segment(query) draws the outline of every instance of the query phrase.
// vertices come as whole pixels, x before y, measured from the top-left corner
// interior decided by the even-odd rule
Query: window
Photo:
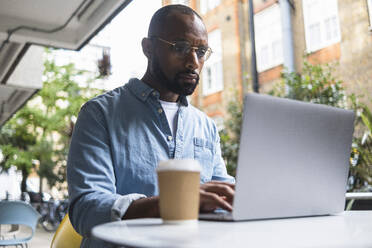
[[[257,68],[259,72],[261,72],[270,68],[274,67],[283,63],[283,52],[282,37],[281,20],[280,9],[278,4],[274,4],[274,5],[254,15],[255,28],[255,32],[257,61]]]
[[[370,28],[372,31],[372,0],[367,0],[368,9],[369,19]]]
[[[205,14],[209,11],[213,9],[219,5],[220,4],[220,0],[200,0],[200,10],[201,14]]]
[[[223,75],[222,54],[221,35],[221,31],[217,29],[213,31],[208,34],[208,42],[210,47],[212,48],[213,52],[210,58],[206,61],[204,65],[203,76],[203,95],[207,95],[223,90]]]
[[[328,46],[338,42],[341,40],[340,33],[338,13],[337,0],[303,0],[303,6],[305,29],[306,46],[308,52],[312,52]]]
[[[172,0],[172,4],[180,4],[188,6],[190,5],[190,0]]]

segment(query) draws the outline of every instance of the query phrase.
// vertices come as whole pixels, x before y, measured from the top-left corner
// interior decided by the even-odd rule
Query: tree
[[[31,171],[33,166],[32,161],[32,154],[30,149],[36,142],[35,137],[31,134],[24,128],[20,128],[20,125],[16,125],[11,129],[9,124],[1,129],[0,140],[0,148],[2,152],[3,158],[0,163],[0,167],[4,170],[8,169],[13,165],[17,167],[22,173],[23,178],[21,184],[21,190],[26,192],[26,180]]]
[[[350,173],[348,182],[349,190],[364,191],[371,191],[372,187],[372,113],[366,104],[360,103],[354,95],[351,98],[354,110],[356,108],[357,115],[356,122],[357,128],[362,135],[360,136],[355,135],[353,145],[350,161],[351,166],[350,169]]]
[[[49,186],[53,186],[58,181],[62,182],[65,181],[65,171],[68,148],[75,120],[82,105],[90,98],[102,92],[102,90],[90,88],[90,84],[95,78],[90,77],[88,72],[76,69],[74,65],[70,64],[61,66],[56,65],[50,52],[47,50],[44,64],[43,83],[43,88],[20,110],[2,127],[0,134],[0,148],[3,154],[4,158],[0,165],[4,169],[8,169],[10,165],[14,165],[24,173],[26,179],[32,167],[35,167],[37,172],[40,177],[40,191],[42,188],[42,179],[47,178]]]
[[[281,81],[273,87],[269,94],[276,96],[320,104],[323,104],[343,108],[347,108],[347,99],[344,88],[341,81],[336,79],[332,76],[333,68],[328,65],[323,66],[319,65],[312,65],[305,61],[303,65],[303,70],[301,74],[294,72],[281,72]]]
[[[229,119],[226,120],[224,124],[225,128],[219,132],[222,155],[226,164],[227,170],[230,175],[235,176],[237,164],[239,147],[241,126],[242,118],[242,106],[241,102],[237,101],[231,101],[228,103],[228,107],[227,111],[229,115]]]

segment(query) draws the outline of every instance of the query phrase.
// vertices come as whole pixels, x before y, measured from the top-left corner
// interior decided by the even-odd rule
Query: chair
[[[17,246],[19,245],[23,247],[24,243],[26,247],[28,247],[27,243],[33,236],[35,232],[36,226],[40,217],[40,215],[33,207],[28,204],[24,202],[18,201],[0,201],[0,225],[4,224],[5,225],[23,225],[28,227],[33,231],[30,235],[25,237],[19,238],[8,239],[0,240],[0,246]]]
[[[9,230],[8,230],[4,233],[2,232],[2,228],[0,225],[0,239],[5,239],[10,236],[13,236],[13,238],[16,238],[16,236],[19,232],[20,230],[20,226],[15,224],[11,224]]]
[[[79,248],[82,240],[82,236],[75,231],[70,221],[68,214],[66,214],[59,226],[54,236],[51,244],[51,248]]]

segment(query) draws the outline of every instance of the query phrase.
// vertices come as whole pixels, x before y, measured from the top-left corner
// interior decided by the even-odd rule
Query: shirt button
[[[143,98],[146,94],[144,93],[142,93]]]
[[[156,96],[156,92],[153,92],[152,95],[155,96]]]
[[[159,115],[160,114],[164,111],[160,108],[158,110]]]
[[[166,137],[168,138],[168,141],[172,141],[173,137],[171,136]]]

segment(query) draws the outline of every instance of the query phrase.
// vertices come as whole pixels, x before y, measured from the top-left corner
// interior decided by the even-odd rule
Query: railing
[[[368,200],[372,199],[372,192],[349,192],[351,193],[346,193],[346,200]]]
[[[345,210],[351,210],[352,207],[356,199],[357,200],[372,200],[372,192],[349,192],[351,193],[346,193],[346,200],[349,200],[349,202],[348,202]]]

